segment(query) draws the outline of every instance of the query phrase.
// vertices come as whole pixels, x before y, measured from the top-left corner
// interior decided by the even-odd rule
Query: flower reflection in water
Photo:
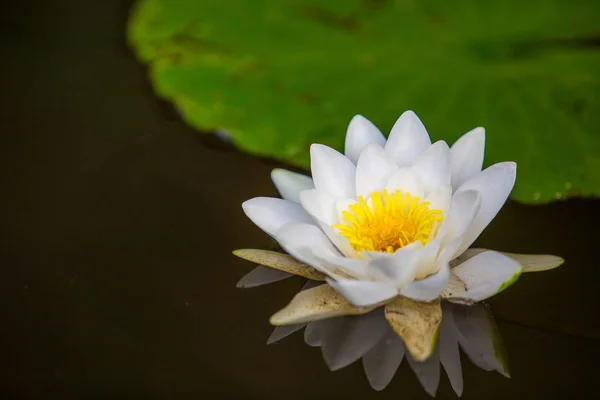
[[[413,359],[400,338],[386,321],[382,307],[364,315],[356,316],[345,316],[289,326],[276,327],[268,340],[269,344],[279,341],[297,331],[304,329],[304,340],[309,346],[320,347],[325,362],[330,370],[334,371],[345,367],[361,359],[366,376],[373,389],[382,391],[391,381],[403,360],[407,361],[427,393],[434,397],[439,385],[441,373],[440,363],[445,371],[456,394],[461,397],[463,389],[463,380],[459,346],[468,358],[478,367],[487,371],[494,370],[509,378],[507,359],[499,333],[490,311],[484,304],[464,305],[443,302],[442,307],[442,320],[435,350],[425,362],[418,362]],[[317,282],[309,281],[304,289],[316,286]]]

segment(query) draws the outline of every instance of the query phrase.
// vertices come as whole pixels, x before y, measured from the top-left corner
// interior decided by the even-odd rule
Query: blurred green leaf
[[[308,145],[316,141],[342,149],[346,126],[353,115],[363,114],[387,133],[398,116],[408,108],[417,112],[434,140],[443,139],[451,143],[469,129],[483,125],[487,131],[486,164],[515,159],[520,167],[513,198],[525,202],[543,202],[572,195],[600,195],[600,30],[598,24],[600,2],[593,0],[416,1],[354,0],[140,0],[133,11],[129,26],[129,39],[139,58],[150,66],[151,79],[158,94],[174,102],[187,122],[202,130],[222,129],[230,133],[235,144],[244,150],[308,167]]]

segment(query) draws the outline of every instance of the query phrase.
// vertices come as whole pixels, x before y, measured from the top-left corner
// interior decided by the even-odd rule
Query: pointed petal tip
[[[259,252],[263,250],[255,249],[248,249],[244,248],[246,249],[236,249],[232,251],[232,254],[236,256],[245,260],[248,260],[249,255],[253,253],[254,252]]]
[[[565,259],[561,257],[552,255],[541,255],[537,256],[531,255],[529,259],[525,258],[520,259],[517,257],[512,257],[521,262],[523,269],[523,273],[530,272],[538,272],[551,270],[557,268],[565,263]]]
[[[361,123],[365,121],[368,121],[368,119],[361,114],[357,114],[353,116],[349,124],[357,123]]]
[[[310,151],[309,149],[311,156],[312,156],[314,152],[320,152],[330,150],[332,149],[330,147],[323,144],[317,143],[312,143],[310,146]]]
[[[272,178],[275,173],[275,175],[279,174],[284,173],[286,170],[282,168],[275,168],[271,170],[270,175]]]

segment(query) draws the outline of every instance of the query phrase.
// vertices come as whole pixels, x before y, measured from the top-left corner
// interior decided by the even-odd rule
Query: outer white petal
[[[450,150],[450,160],[452,175],[452,186],[455,191],[465,182],[472,178],[482,170],[485,146],[485,128],[479,127],[466,133],[457,140],[452,146]]]
[[[519,262],[511,258],[494,251],[488,251],[476,255],[463,263],[453,268],[452,272],[464,282],[467,288],[465,292],[455,292],[452,298],[470,302],[476,302],[484,300],[498,293],[516,281],[522,272],[522,268]]]
[[[425,149],[431,145],[431,141],[427,132],[423,124],[413,111],[406,111],[398,119],[392,129],[385,147],[385,151],[397,162],[399,166],[409,166],[418,158]]]
[[[345,154],[353,163],[357,163],[360,155],[368,144],[375,144],[383,147],[387,141],[384,136],[380,131],[373,123],[361,115],[356,115],[351,120],[348,127],[345,139]]]
[[[394,172],[398,170],[398,166],[391,157],[384,152],[383,148],[376,144],[372,144],[367,146],[361,154],[358,160],[356,172],[356,197],[363,196],[366,200],[372,192],[378,192],[383,190],[386,186],[386,184]]]
[[[291,223],[286,225],[276,233],[275,238],[284,249],[292,256],[300,261],[310,265],[321,272],[331,274],[325,268],[323,264],[316,259],[315,255],[334,253],[336,252],[334,247],[323,232],[319,228],[314,225],[295,223]]]
[[[338,223],[339,219],[335,208],[336,202],[336,198],[329,194],[313,189],[305,190],[300,193],[300,202],[302,206],[307,212],[319,222],[321,222],[327,225],[332,225]]]
[[[289,273],[272,268],[267,267],[259,265],[239,280],[236,286],[240,288],[250,288],[278,281],[294,276],[294,275]]]
[[[295,202],[276,198],[258,197],[245,201],[242,205],[243,210],[248,217],[259,227],[268,234],[272,236],[282,227],[287,224],[292,222],[313,223],[311,216],[305,210],[301,205]]]
[[[271,171],[271,179],[282,197],[287,200],[298,202],[300,201],[299,195],[301,191],[314,188],[314,184],[311,177],[287,170],[278,168]]]
[[[327,278],[327,282],[337,291],[341,294],[351,303],[356,307],[363,307],[373,305],[391,299],[397,295],[397,289],[392,285],[380,282],[342,279],[338,279],[338,282]]]
[[[516,177],[516,163],[512,162],[502,162],[491,166],[482,171],[470,180],[464,183],[456,193],[466,190],[476,190],[480,192],[481,196],[481,205],[479,211],[468,230],[460,246],[457,254],[460,254],[470,246],[493,219],[506,201],[514,185]]]
[[[396,171],[390,178],[387,183],[386,188],[388,192],[392,193],[399,189],[403,193],[408,193],[413,196],[417,196],[422,197],[424,194],[423,188],[416,174],[411,167],[403,167]]]
[[[438,141],[426,149],[416,161],[412,167],[420,182],[426,194],[433,190],[437,189],[441,186],[450,184],[451,174],[450,168],[449,151],[448,145],[443,141]]]
[[[354,197],[355,193],[356,167],[348,158],[335,150],[327,146],[319,144],[313,144],[310,149],[311,165],[311,172],[313,177],[315,188],[320,191],[330,194],[336,197]]]
[[[448,281],[450,272],[448,264],[444,264],[437,273],[424,279],[407,284],[401,291],[400,294],[406,297],[419,301],[432,301],[439,297],[441,293]]]

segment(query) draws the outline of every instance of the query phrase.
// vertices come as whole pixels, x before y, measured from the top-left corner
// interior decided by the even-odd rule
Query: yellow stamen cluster
[[[378,192],[371,193],[372,206],[369,206],[362,196],[358,196],[358,202],[351,205],[347,211],[343,211],[341,224],[334,225],[339,231],[342,236],[346,238],[357,252],[365,251],[375,251],[392,253],[400,248],[418,240],[424,245],[436,236],[440,224],[443,219],[442,211],[438,209],[431,209],[429,201],[421,201],[419,197],[404,193],[398,190],[390,195],[385,189],[382,193]]]

